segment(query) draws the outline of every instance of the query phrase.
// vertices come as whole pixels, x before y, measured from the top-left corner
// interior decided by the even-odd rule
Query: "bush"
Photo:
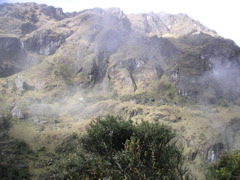
[[[132,122],[130,121],[124,121],[119,117],[108,116],[103,119],[98,118],[89,125],[91,126],[87,129],[87,133],[81,140],[84,149],[93,153],[96,153],[100,155],[105,155],[110,156],[114,154],[118,151],[120,151],[124,149],[124,144],[127,139],[130,139],[134,132],[134,126]]]
[[[187,170],[183,168],[184,159],[181,150],[178,149],[173,139],[175,136],[171,129],[158,123],[141,122],[140,124],[135,124],[131,121],[125,121],[118,117],[108,116],[103,119],[98,118],[97,120],[91,123],[85,136],[81,138],[82,149],[75,153],[68,155],[59,162],[57,163],[52,172],[52,178],[63,179],[100,179],[104,178],[111,179],[182,179],[187,174]]]
[[[20,168],[8,165],[4,165],[0,164],[0,178],[3,180],[15,179],[16,180],[23,180],[21,179],[29,180],[30,178],[29,170],[26,168]]]
[[[0,179],[7,180],[13,179],[15,180],[30,179],[30,174],[29,169],[27,163],[29,159],[29,158],[33,157],[33,152],[25,142],[14,139],[6,135],[7,136],[5,141],[1,144],[0,149],[0,155],[1,153],[0,160]]]
[[[5,130],[9,129],[10,125],[10,121],[11,119],[10,115],[6,116],[1,116],[0,114],[0,133],[1,131],[1,130]]]
[[[210,175],[209,179],[228,180],[235,180],[240,179],[240,151],[234,151],[232,152],[226,152],[221,155],[219,161],[210,168]]]

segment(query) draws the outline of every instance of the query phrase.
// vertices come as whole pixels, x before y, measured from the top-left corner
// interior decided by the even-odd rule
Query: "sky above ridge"
[[[194,19],[200,21],[204,25],[211,29],[215,30],[220,35],[226,38],[229,38],[233,40],[240,46],[240,9],[239,11],[240,4],[240,0],[195,0],[197,1],[191,0],[135,0],[0,0],[0,3],[6,2],[10,3],[21,2],[21,3],[28,2],[35,2],[40,4],[44,4],[51,5],[55,7],[61,7],[64,12],[68,12],[79,11],[86,9],[97,7],[104,8],[114,7],[118,7],[123,10],[125,14],[132,13],[154,12],[156,13],[162,11],[168,13],[174,14],[179,13],[184,13],[188,15]]]

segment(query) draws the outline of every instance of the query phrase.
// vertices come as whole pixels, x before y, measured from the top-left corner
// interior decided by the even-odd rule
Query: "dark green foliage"
[[[3,180],[10,180],[8,179],[20,180],[24,179],[26,180],[30,179],[30,175],[29,172],[27,168],[19,168],[17,167],[4,165],[0,164],[0,178]]]
[[[0,154],[1,152],[0,161],[0,179],[14,179],[18,180],[25,179],[30,179],[30,174],[28,169],[27,162],[28,159],[33,153],[30,149],[28,145],[22,141],[12,139],[6,135],[7,136],[4,141],[5,142],[0,144]]]
[[[108,154],[109,155],[121,150],[124,148],[124,144],[127,139],[130,139],[134,132],[134,126],[131,121],[124,121],[120,118],[119,117],[107,116],[106,118],[102,120],[99,118],[91,123],[90,126],[87,131],[87,135],[82,138],[82,142],[84,149],[93,153],[96,153],[100,155],[104,155]]]
[[[222,154],[218,162],[211,167],[210,170],[211,170],[210,172],[209,179],[228,180],[236,180],[240,179],[240,151],[234,151],[232,152],[226,152]]]
[[[72,152],[76,150],[76,147],[77,149],[79,145],[78,138],[77,134],[73,133],[72,135],[68,136],[65,138],[63,140],[60,144],[59,143],[55,149],[55,152],[59,153],[68,152]]]
[[[0,119],[0,179],[7,180],[15,180],[30,179],[30,175],[29,171],[28,166],[29,159],[35,156],[34,152],[33,152],[27,144],[23,141],[13,138],[8,135],[8,130],[12,122],[13,118],[10,114],[5,116],[1,116]]]
[[[180,150],[178,149],[173,141],[175,134],[168,128],[166,126],[160,125],[157,123],[151,124],[147,122],[143,122],[137,126],[135,135],[129,140],[125,143],[125,149],[129,157],[127,158],[132,167],[128,170],[130,170],[129,174],[131,178],[138,177],[144,180],[144,177],[159,178],[170,178],[168,179],[180,177],[186,172],[181,170],[183,163],[183,157]],[[138,170],[135,172],[133,171]]]
[[[19,155],[26,154],[32,154],[33,152],[34,151],[30,150],[29,146],[23,141],[16,141],[15,146],[14,144],[15,154],[21,154]]]
[[[10,125],[10,121],[12,117],[9,115],[8,116],[4,116],[0,117],[0,133],[1,131],[1,130],[5,130],[9,129]]]
[[[98,179],[102,177],[103,165],[102,167],[103,162],[100,157],[101,156],[95,156],[91,154],[84,152],[86,153],[79,151],[77,152],[72,154],[68,154],[66,157],[62,157],[60,161],[59,161],[55,164],[51,173],[51,175],[47,175],[47,179]]]
[[[183,168],[184,159],[181,151],[177,147],[173,139],[175,135],[172,130],[165,126],[158,123],[141,122],[140,124],[135,124],[130,121],[125,121],[118,117],[108,116],[102,119],[98,119],[90,124],[86,135],[81,140],[83,149],[75,153],[68,155],[55,165],[51,173],[51,178],[62,179],[101,179],[105,178],[110,179],[183,179],[187,173],[186,169]]]

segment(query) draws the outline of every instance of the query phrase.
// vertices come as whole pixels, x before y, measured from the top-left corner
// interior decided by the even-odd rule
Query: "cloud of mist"
[[[218,60],[220,59],[211,59],[210,61],[212,65],[212,69],[207,72],[202,76],[200,77],[200,81],[202,85],[209,89],[205,89],[206,92],[210,89],[211,89],[215,91],[215,96],[219,98],[225,98],[231,100],[236,100],[236,98],[240,97],[240,70],[239,72],[240,67],[234,62],[229,61],[231,60],[224,61],[227,63],[215,63],[220,61]]]

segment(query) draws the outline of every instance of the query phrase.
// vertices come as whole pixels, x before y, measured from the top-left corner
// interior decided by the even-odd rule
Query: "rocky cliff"
[[[1,4],[1,67],[0,76],[4,77],[23,70],[27,67],[49,60],[54,64],[55,73],[59,74],[54,78],[61,79],[67,77],[69,85],[85,89],[99,86],[103,91],[110,91],[121,95],[149,91],[159,93],[159,87],[164,77],[171,87],[177,91],[168,98],[172,99],[176,96],[181,96],[188,99],[203,99],[211,103],[215,103],[219,97],[235,100],[239,95],[239,91],[233,92],[227,90],[233,88],[223,87],[221,81],[227,81],[228,86],[237,82],[238,71],[240,50],[234,42],[218,36],[216,32],[207,28],[200,23],[183,14],[172,15],[165,13],[134,14],[126,15],[119,9],[115,8],[105,10],[101,9],[85,10],[79,13],[65,14],[61,9],[32,3],[24,4]],[[164,94],[168,90],[166,89],[160,93]],[[220,77],[215,76],[220,73]]]
[[[190,159],[194,160],[198,154],[204,154],[204,158],[210,159],[209,154],[213,153],[216,157],[219,149],[238,147],[240,143],[234,138],[240,131],[233,126],[240,121],[233,119],[239,117],[240,91],[240,48],[231,40],[222,38],[213,30],[206,27],[199,22],[184,14],[173,15],[165,13],[125,14],[118,8],[104,9],[96,8],[73,13],[64,13],[61,9],[33,3],[0,4],[0,92],[1,112],[11,111],[17,112],[13,116],[32,122],[47,122],[40,125],[42,130],[49,127],[53,128],[50,122],[58,118],[58,122],[65,124],[70,123],[69,128],[83,126],[80,122],[93,117],[109,114],[120,115],[137,120],[146,119],[154,121],[161,121],[170,125],[178,131]],[[226,132],[233,132],[230,138]]]

